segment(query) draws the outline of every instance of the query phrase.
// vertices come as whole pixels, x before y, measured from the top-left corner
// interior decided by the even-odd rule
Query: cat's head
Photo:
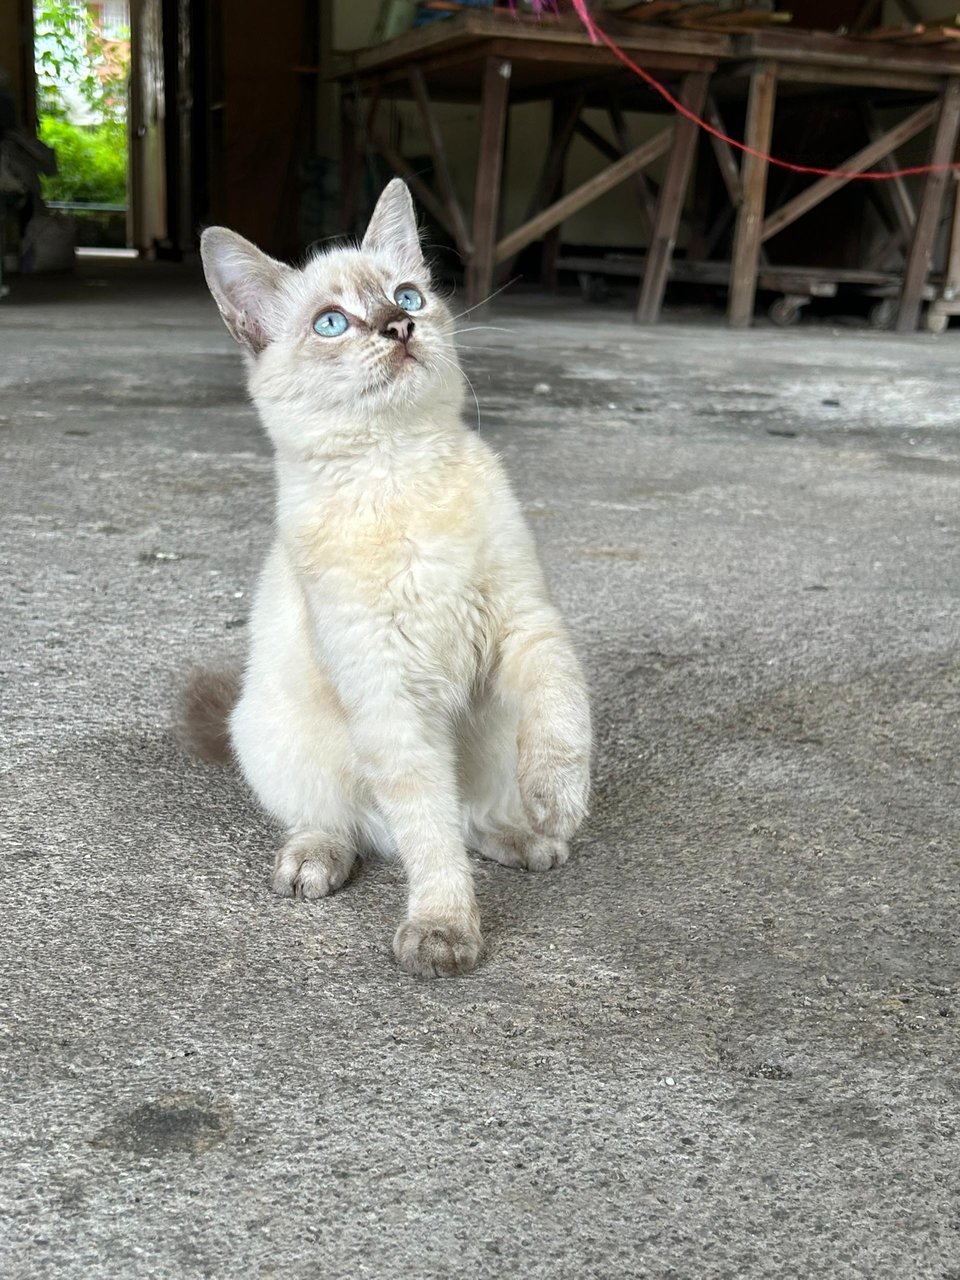
[[[360,246],[334,247],[314,256],[299,270],[272,259],[236,233],[220,227],[207,228],[200,242],[206,280],[227,326],[247,355],[251,393],[261,406],[310,413],[348,414],[351,418],[382,415],[392,409],[413,410],[440,400],[459,406],[463,382],[455,356],[451,314],[434,289],[421,249],[412,200],[405,184],[396,178],[383,191]]]

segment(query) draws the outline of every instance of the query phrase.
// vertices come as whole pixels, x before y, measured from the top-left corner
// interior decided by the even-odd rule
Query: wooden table
[[[639,306],[643,318],[655,321],[660,309],[695,148],[697,128],[670,111],[668,124],[637,148],[629,142],[622,113],[628,109],[663,112],[665,106],[572,21],[504,17],[484,12],[465,12],[412,31],[381,46],[353,54],[338,73],[343,111],[343,222],[354,230],[360,165],[365,146],[380,154],[454,240],[466,267],[467,306],[475,306],[492,292],[496,270],[534,241],[546,236],[547,273],[555,256],[561,222],[617,186],[633,179],[653,230]],[[732,57],[733,43],[727,35],[652,27],[619,31],[619,42],[638,62],[672,85],[686,105],[699,114],[704,108],[710,76],[720,60]],[[508,112],[511,105],[537,100],[552,102],[551,142],[546,155],[531,160],[540,173],[525,221],[506,233],[500,229],[501,179]],[[479,145],[470,220],[454,191],[434,102],[480,103]],[[387,98],[407,98],[417,103],[433,160],[436,189],[424,182],[395,149],[378,122],[378,107]],[[586,138],[605,157],[606,167],[575,189],[562,194],[565,155],[575,132]],[[608,110],[618,144],[615,148],[580,118],[583,109],[602,105]],[[669,158],[659,193],[642,177],[642,170],[664,154]]]
[[[914,108],[902,122],[883,132],[873,126],[869,143],[837,167],[853,171],[879,168],[898,169],[897,148],[932,127],[929,163],[943,166],[954,160],[960,117],[960,55],[950,47],[904,46],[803,31],[759,31],[735,38],[735,53],[749,85],[745,142],[762,153],[770,151],[779,87],[786,85],[826,86],[872,93],[885,90],[912,101]],[[745,153],[733,197],[738,205],[730,278],[728,313],[731,325],[741,327],[752,323],[763,244],[845,185],[848,178],[819,178],[775,210],[766,208],[767,162]],[[906,254],[896,315],[898,331],[916,330],[930,269],[948,172],[927,175],[916,211],[905,183],[893,178],[888,185]],[[874,264],[868,261],[863,267],[868,273]]]
[[[670,110],[664,127],[637,148],[628,140],[623,111],[664,112],[664,104],[571,20],[539,21],[466,11],[349,57],[338,70],[343,108],[343,224],[354,231],[361,157],[367,148],[380,154],[452,237],[466,266],[467,306],[475,306],[493,290],[495,274],[535,240],[544,238],[545,277],[556,276],[560,223],[626,180],[634,183],[651,244],[642,262],[637,320],[655,324],[662,304],[699,130]],[[960,117],[960,55],[950,47],[897,45],[804,31],[760,30],[740,36],[607,21],[607,28],[632,59],[670,85],[688,107],[722,128],[722,94],[711,94],[711,77],[726,94],[746,100],[746,143],[756,151],[769,152],[779,95],[826,88],[870,97],[879,93],[906,104],[907,118],[885,131],[871,124],[869,142],[837,168],[899,167],[897,148],[931,129],[930,163],[943,165],[954,158]],[[812,294],[879,275],[876,260],[852,269],[806,268],[797,276],[787,264],[769,266],[763,245],[846,184],[847,178],[818,178],[776,209],[767,209],[768,163],[711,138],[735,223],[732,260],[720,268],[728,285],[728,317],[734,327],[752,323],[758,281],[809,279]],[[895,320],[900,330],[915,330],[928,281],[947,173],[927,176],[917,210],[905,182],[890,180],[889,191],[905,256],[904,271],[882,275],[888,291],[900,290]],[[544,99],[552,103],[551,141],[545,156],[532,161],[539,174],[525,221],[509,231],[500,227],[502,157],[510,105]],[[454,191],[435,102],[480,102],[479,148],[469,218]],[[434,188],[413,172],[378,122],[378,109],[389,98],[413,100],[418,106],[434,164]],[[606,161],[605,168],[573,190],[563,193],[565,158],[574,134],[585,138]],[[615,146],[581,119],[585,107],[604,107],[610,116]],[[664,154],[669,158],[659,191],[644,177],[643,170]],[[685,260],[674,273],[696,279],[696,264]],[[718,264],[711,262],[703,278],[716,276]]]

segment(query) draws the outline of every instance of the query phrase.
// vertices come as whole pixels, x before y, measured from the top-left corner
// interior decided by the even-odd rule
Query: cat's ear
[[[395,178],[385,188],[378,201],[360,247],[365,251],[388,254],[412,269],[423,265],[423,259],[413,202],[408,188],[401,179]]]
[[[222,227],[206,228],[201,237],[201,255],[206,280],[224,321],[234,338],[254,356],[262,351],[272,339],[279,291],[284,277],[292,270],[263,253],[254,245],[238,234]]]

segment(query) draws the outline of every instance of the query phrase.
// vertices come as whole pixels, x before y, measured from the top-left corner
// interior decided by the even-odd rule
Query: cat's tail
[[[225,668],[217,670],[198,668],[191,673],[178,698],[176,730],[179,741],[190,754],[208,762],[222,764],[229,763],[232,757],[227,721],[240,696],[241,682],[240,668]]]

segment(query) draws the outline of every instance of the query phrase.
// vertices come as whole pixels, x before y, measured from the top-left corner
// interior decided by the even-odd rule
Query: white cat
[[[273,886],[278,893],[316,899],[343,885],[360,850],[399,856],[409,879],[409,909],[393,940],[398,961],[410,974],[443,975],[471,971],[483,947],[467,847],[508,866],[540,871],[560,864],[587,808],[591,735],[586,685],[562,622],[548,597],[531,537],[496,456],[461,420],[464,390],[449,310],[430,284],[408,189],[397,179],[384,190],[360,247],[334,247],[296,270],[269,258],[234,232],[212,227],[201,238],[206,279],[227,325],[246,352],[249,390],[276,450],[277,534],[262,572],[251,615],[249,660],[240,687],[223,676],[199,674],[186,694],[184,723],[195,750],[216,757],[228,742],[256,796],[290,833],[276,857]]]

